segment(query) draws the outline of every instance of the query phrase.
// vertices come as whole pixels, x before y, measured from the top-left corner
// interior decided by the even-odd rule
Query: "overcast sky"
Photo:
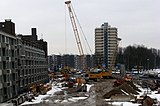
[[[104,22],[108,22],[112,27],[118,27],[118,35],[122,40],[120,46],[124,47],[135,44],[142,45],[142,44],[149,48],[152,47],[160,50],[160,0],[72,0],[72,4],[85,34],[93,53],[94,53],[94,29],[101,26]],[[37,28],[38,36],[39,39],[43,37],[44,40],[48,42],[48,50],[49,54],[77,53],[78,55],[78,51],[70,21],[68,14],[68,11],[64,3],[64,0],[0,0],[0,21],[4,21],[6,19],[12,19],[16,26],[16,34],[30,34],[33,27]]]

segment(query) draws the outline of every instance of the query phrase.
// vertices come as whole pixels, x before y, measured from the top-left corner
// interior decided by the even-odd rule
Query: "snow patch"
[[[21,105],[21,106],[34,104],[38,104],[44,102],[44,100],[48,97],[49,97],[53,96],[55,92],[61,91],[61,89],[56,86],[53,86],[51,90],[46,93],[46,95],[40,95],[37,97],[35,97],[35,101],[33,98],[32,101],[33,102],[29,102],[27,101],[22,104]]]

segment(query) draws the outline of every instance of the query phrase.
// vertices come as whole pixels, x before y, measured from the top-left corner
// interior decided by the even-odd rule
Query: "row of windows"
[[[9,69],[13,69],[17,68],[17,62],[13,61],[9,62],[7,61],[4,61],[0,62],[0,69],[4,69],[2,70]]]
[[[37,81],[42,80],[46,78],[46,75],[42,75],[40,76],[36,76],[31,78],[31,77],[26,79],[22,79],[20,82],[20,86],[28,85],[29,84]]]
[[[37,53],[32,52],[34,51],[28,52],[30,51],[25,51],[25,56],[32,57],[45,58],[44,52],[43,54]]]
[[[4,56],[15,57],[17,53],[16,52],[15,50],[11,50],[4,48],[0,48],[0,56]]]
[[[22,70],[20,71],[20,75],[24,76],[25,75],[30,75],[42,73],[47,71],[47,69],[45,68],[42,68],[38,69],[30,69]]]
[[[46,65],[48,63],[46,61],[42,61],[34,60],[23,60],[19,63],[24,66],[25,65],[30,65],[34,66],[41,65]]]
[[[1,33],[0,36],[0,43],[6,43],[11,45],[15,45],[16,43],[16,39],[2,35]]]

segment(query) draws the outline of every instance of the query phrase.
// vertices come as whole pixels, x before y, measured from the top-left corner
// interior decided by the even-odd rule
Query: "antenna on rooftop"
[[[43,34],[41,34],[41,38],[43,41]]]

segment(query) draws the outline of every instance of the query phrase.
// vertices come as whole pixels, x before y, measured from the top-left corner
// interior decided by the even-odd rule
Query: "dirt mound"
[[[124,83],[120,86],[119,85],[119,89],[121,89],[125,91],[125,92],[129,94],[133,94],[138,95],[139,94],[131,85],[126,82]]]
[[[127,81],[128,84],[134,89],[139,92],[141,92],[141,91],[133,82]]]
[[[116,87],[107,93],[102,96],[107,99],[108,99],[112,96],[117,95],[121,95],[119,94],[124,95],[134,95],[132,94],[136,95],[140,94],[136,91],[141,91],[131,82],[124,82],[123,84],[117,87]]]

